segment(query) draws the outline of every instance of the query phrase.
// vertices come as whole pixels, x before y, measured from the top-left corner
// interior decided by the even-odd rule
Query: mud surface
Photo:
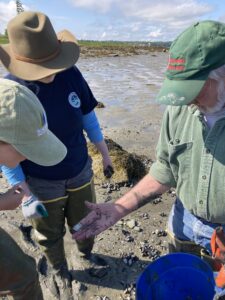
[[[166,194],[162,197],[156,198],[144,207],[124,218],[111,228],[96,237],[93,253],[95,253],[106,260],[109,266],[106,273],[96,272],[96,275],[90,274],[89,269],[84,269],[76,265],[76,247],[68,232],[65,237],[65,245],[67,256],[67,260],[74,279],[73,288],[75,294],[77,298],[74,299],[100,300],[135,299],[135,283],[138,277],[150,262],[154,260],[167,251],[167,236],[165,231],[167,218],[173,199],[173,194]],[[35,242],[33,235],[33,231],[28,221],[24,219],[19,208],[14,211],[0,213],[0,226],[6,230],[17,242],[25,252],[35,258],[38,266],[42,288],[46,300],[51,300],[55,299],[48,290],[49,279],[46,275],[48,272],[48,267],[44,258],[38,246]],[[118,190],[107,190],[108,181],[103,184],[96,186],[96,190],[98,202],[102,202],[113,201],[128,191],[130,187],[120,186]],[[2,187],[4,183],[1,178]]]

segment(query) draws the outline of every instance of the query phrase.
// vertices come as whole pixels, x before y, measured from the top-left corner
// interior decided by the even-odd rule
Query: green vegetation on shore
[[[156,47],[160,47],[169,48],[171,43],[172,42],[163,42],[159,41],[155,42],[151,42],[143,41],[145,42],[139,41],[131,42],[125,41],[127,42],[119,41],[102,41],[84,40],[80,40],[78,41],[80,45],[81,46],[98,48],[103,47],[122,47],[141,46],[145,47],[149,46]]]
[[[130,42],[114,41],[103,41],[83,40],[78,40],[80,46],[83,46],[89,48],[93,48],[112,47],[122,47],[141,46],[145,47],[149,46],[156,47],[160,47],[169,48],[170,44],[170,42],[137,42],[139,41],[134,42]],[[4,44],[8,43],[8,38],[4,35],[0,35],[0,44]]]
[[[1,36],[0,34],[0,44],[4,44],[8,43],[8,38],[5,36]]]

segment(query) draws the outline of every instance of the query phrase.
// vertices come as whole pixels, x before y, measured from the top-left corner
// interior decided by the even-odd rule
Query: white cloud
[[[93,10],[103,13],[109,12],[108,11],[112,8],[110,7],[115,4],[113,3],[118,1],[113,0],[103,0],[99,1],[93,0],[69,0],[70,3],[76,7],[79,7]]]
[[[87,32],[92,31],[91,36],[95,35],[101,38],[104,31],[106,33],[105,38],[117,38],[121,40],[131,39],[132,40],[156,40],[159,38],[162,40],[171,40],[180,32],[189,25],[204,18],[216,8],[201,0],[147,0],[80,0],[68,0],[73,6],[92,10],[95,15],[95,24],[88,24]],[[100,23],[101,17],[104,17],[104,21]]]
[[[139,18],[144,20],[162,22],[164,23],[179,19],[180,20],[184,20],[187,18],[199,17],[211,11],[212,7],[205,3],[202,3],[195,0],[185,1],[187,0],[173,0],[169,1],[165,0],[160,0],[153,4],[153,1],[149,1],[144,5],[140,5],[140,1],[136,0],[131,0],[131,3],[121,2],[123,6],[123,10],[126,16]],[[147,1],[141,0],[145,3]]]
[[[9,21],[11,19],[16,16],[17,12],[16,11],[16,5],[15,1],[9,1],[8,3],[0,1],[0,33],[4,33],[6,28],[7,28],[7,24]],[[24,10],[28,10],[29,8],[25,5],[23,3],[23,6]]]
[[[150,38],[157,38],[162,36],[162,34],[161,29],[156,29],[156,30],[149,33],[148,36]]]
[[[106,32],[103,32],[101,36],[101,40],[102,39],[106,38],[107,35]]]
[[[150,21],[154,21],[169,22],[177,19],[192,18],[195,16],[199,17],[211,11],[212,7],[208,4],[197,0],[156,0],[127,0],[123,1],[119,0],[68,0],[73,6],[78,7],[89,9],[94,11],[97,13],[110,13],[117,12],[118,16],[124,16],[132,18],[133,17],[141,19]]]
[[[15,1],[9,1],[9,3],[1,2],[0,3],[0,32],[3,34],[7,26],[8,21],[16,15],[16,6]]]

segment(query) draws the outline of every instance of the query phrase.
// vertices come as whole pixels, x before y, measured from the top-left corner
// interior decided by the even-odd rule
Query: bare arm
[[[75,233],[73,234],[73,238],[80,240],[95,236],[116,223],[120,219],[124,217],[128,214],[149,202],[151,197],[166,192],[169,188],[155,180],[153,177],[148,174],[134,187],[127,193],[119,199],[114,203],[109,203],[95,204],[87,202],[87,206],[90,210],[90,213],[78,224],[74,227]]]
[[[103,161],[103,169],[107,169],[105,168],[109,165],[112,166],[112,164],[109,154],[108,148],[105,142],[105,140],[103,140],[97,143],[94,143],[94,144],[100,153],[101,153]]]
[[[123,196],[114,203],[124,208],[124,213],[123,217],[133,211],[143,206],[149,202],[151,197],[165,193],[169,188],[169,187],[160,183],[154,179],[151,175],[147,174],[142,180]]]

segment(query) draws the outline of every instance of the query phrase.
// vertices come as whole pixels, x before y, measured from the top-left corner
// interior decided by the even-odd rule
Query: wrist
[[[21,182],[19,185],[22,189],[24,193],[23,201],[30,197],[32,194],[26,182],[24,181],[25,182]]]
[[[120,204],[116,203],[115,204],[115,211],[116,211],[115,215],[116,221],[117,221],[124,217],[130,213],[129,209]]]

